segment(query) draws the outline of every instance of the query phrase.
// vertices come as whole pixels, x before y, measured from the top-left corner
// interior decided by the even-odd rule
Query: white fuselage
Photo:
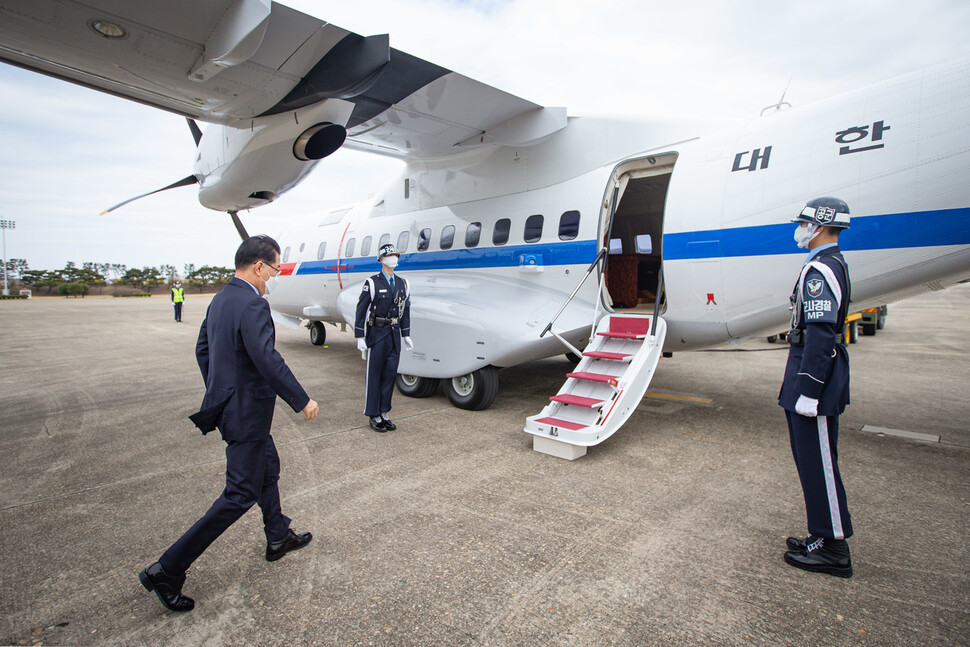
[[[488,365],[504,367],[565,351],[552,335],[540,336],[610,237],[623,249],[608,261],[605,288],[601,265],[585,283],[552,328],[572,343],[583,346],[594,322],[615,305],[626,262],[633,295],[656,291],[654,272],[662,266],[664,282],[660,308],[667,325],[665,351],[699,348],[787,326],[788,296],[806,252],[795,247],[790,221],[808,199],[829,194],[846,200],[852,211],[852,223],[839,242],[851,270],[853,311],[970,277],[970,65],[964,62],[908,75],[840,98],[769,115],[720,129],[696,124],[638,124],[573,117],[566,128],[538,144],[520,148],[497,146],[411,164],[378,199],[323,217],[319,227],[282,236],[284,275],[269,301],[278,313],[302,319],[351,323],[363,279],[381,269],[374,255],[384,238],[404,247],[398,272],[411,283],[413,351],[402,355],[400,372],[426,377],[454,377]],[[640,239],[649,240],[648,248],[632,249]],[[622,192],[616,206],[612,198],[616,184]]]

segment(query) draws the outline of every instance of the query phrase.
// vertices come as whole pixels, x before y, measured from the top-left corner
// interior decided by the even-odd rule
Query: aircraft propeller
[[[171,189],[197,184],[200,182],[195,175],[190,175],[165,187],[133,197],[115,205],[103,211],[100,215],[105,215],[117,209],[134,201],[150,195]],[[246,240],[249,236],[236,211],[228,211],[234,225],[237,231],[243,240]],[[193,119],[186,118],[189,127],[197,147],[202,137],[202,131]]]

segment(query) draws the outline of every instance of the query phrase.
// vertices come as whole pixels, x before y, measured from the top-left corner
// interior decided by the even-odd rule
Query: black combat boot
[[[806,540],[806,544],[803,549],[786,552],[784,558],[787,563],[797,568],[813,572],[825,573],[845,578],[851,577],[853,573],[847,541],[827,538],[817,537],[810,535]]]

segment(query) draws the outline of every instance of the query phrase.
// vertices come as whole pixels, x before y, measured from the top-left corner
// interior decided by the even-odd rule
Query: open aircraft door
[[[662,238],[665,201],[676,153],[627,161],[617,166],[607,189],[600,226],[601,250],[589,271],[598,270],[604,317],[596,311],[590,342],[582,352],[570,347],[581,359],[560,390],[540,413],[527,419],[524,431],[534,435],[534,450],[570,460],[586,455],[587,447],[601,443],[618,430],[636,409],[649,385],[663,351],[667,324],[660,315],[665,306],[662,264]]]
[[[670,179],[677,156],[675,152],[625,161],[617,166],[612,175],[613,181],[608,189],[600,224],[601,250],[605,250],[602,301],[607,312],[663,312],[666,307],[662,279],[664,212]]]

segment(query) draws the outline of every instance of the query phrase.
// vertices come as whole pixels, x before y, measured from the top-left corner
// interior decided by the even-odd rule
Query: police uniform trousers
[[[850,515],[847,507],[846,496],[837,461],[838,416],[828,416],[808,417],[786,410],[792,452],[804,495],[809,533],[816,536],[843,540],[853,534]]]
[[[391,401],[399,363],[402,339],[398,325],[391,325],[392,329],[389,334],[376,341],[373,346],[368,348],[367,357],[365,392],[365,406],[364,415],[371,417],[378,417],[391,410]]]
[[[174,303],[174,307],[175,321],[181,321],[182,315],[182,309],[183,303],[179,302]]]
[[[220,497],[215,501],[205,515],[200,519],[162,555],[159,561],[166,572],[175,575],[183,573],[208,547],[216,539],[256,503],[261,508],[267,542],[279,541],[287,535],[291,519],[282,514],[278,486],[280,471],[280,461],[272,436],[268,435],[265,439],[252,441],[227,441],[226,456],[226,486]]]

